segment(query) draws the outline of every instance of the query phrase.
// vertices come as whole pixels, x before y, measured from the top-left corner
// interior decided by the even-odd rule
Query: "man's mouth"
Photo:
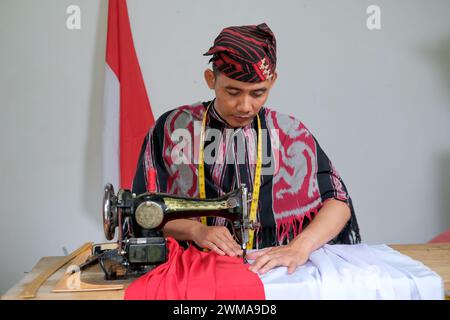
[[[242,122],[250,120],[253,117],[249,116],[243,116],[233,115],[233,119],[234,118],[239,121]]]

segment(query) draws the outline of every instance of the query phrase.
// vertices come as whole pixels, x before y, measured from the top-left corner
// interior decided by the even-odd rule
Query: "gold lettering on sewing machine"
[[[232,202],[224,200],[225,201],[194,201],[183,199],[163,198],[165,204],[169,210],[174,211],[188,211],[195,210],[200,211],[205,210],[217,210],[228,209],[232,207]]]

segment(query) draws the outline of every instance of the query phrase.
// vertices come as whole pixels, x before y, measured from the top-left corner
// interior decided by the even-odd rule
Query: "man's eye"
[[[261,92],[257,92],[259,93],[253,93],[252,96],[256,98],[263,96],[263,93]]]
[[[229,95],[233,96],[237,96],[239,93],[240,92],[234,91],[227,91]]]

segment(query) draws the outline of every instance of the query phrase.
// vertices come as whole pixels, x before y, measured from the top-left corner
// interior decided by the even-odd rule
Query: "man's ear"
[[[215,85],[215,77],[214,72],[210,69],[206,69],[204,72],[204,77],[207,84],[210,89],[214,89]]]
[[[275,84],[277,77],[277,72],[275,71],[271,80],[271,87]]]

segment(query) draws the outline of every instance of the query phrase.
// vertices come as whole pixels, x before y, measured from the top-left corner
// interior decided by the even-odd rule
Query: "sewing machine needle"
[[[246,257],[246,253],[247,249],[245,247],[243,250],[243,260],[244,264],[248,264],[248,261]]]

